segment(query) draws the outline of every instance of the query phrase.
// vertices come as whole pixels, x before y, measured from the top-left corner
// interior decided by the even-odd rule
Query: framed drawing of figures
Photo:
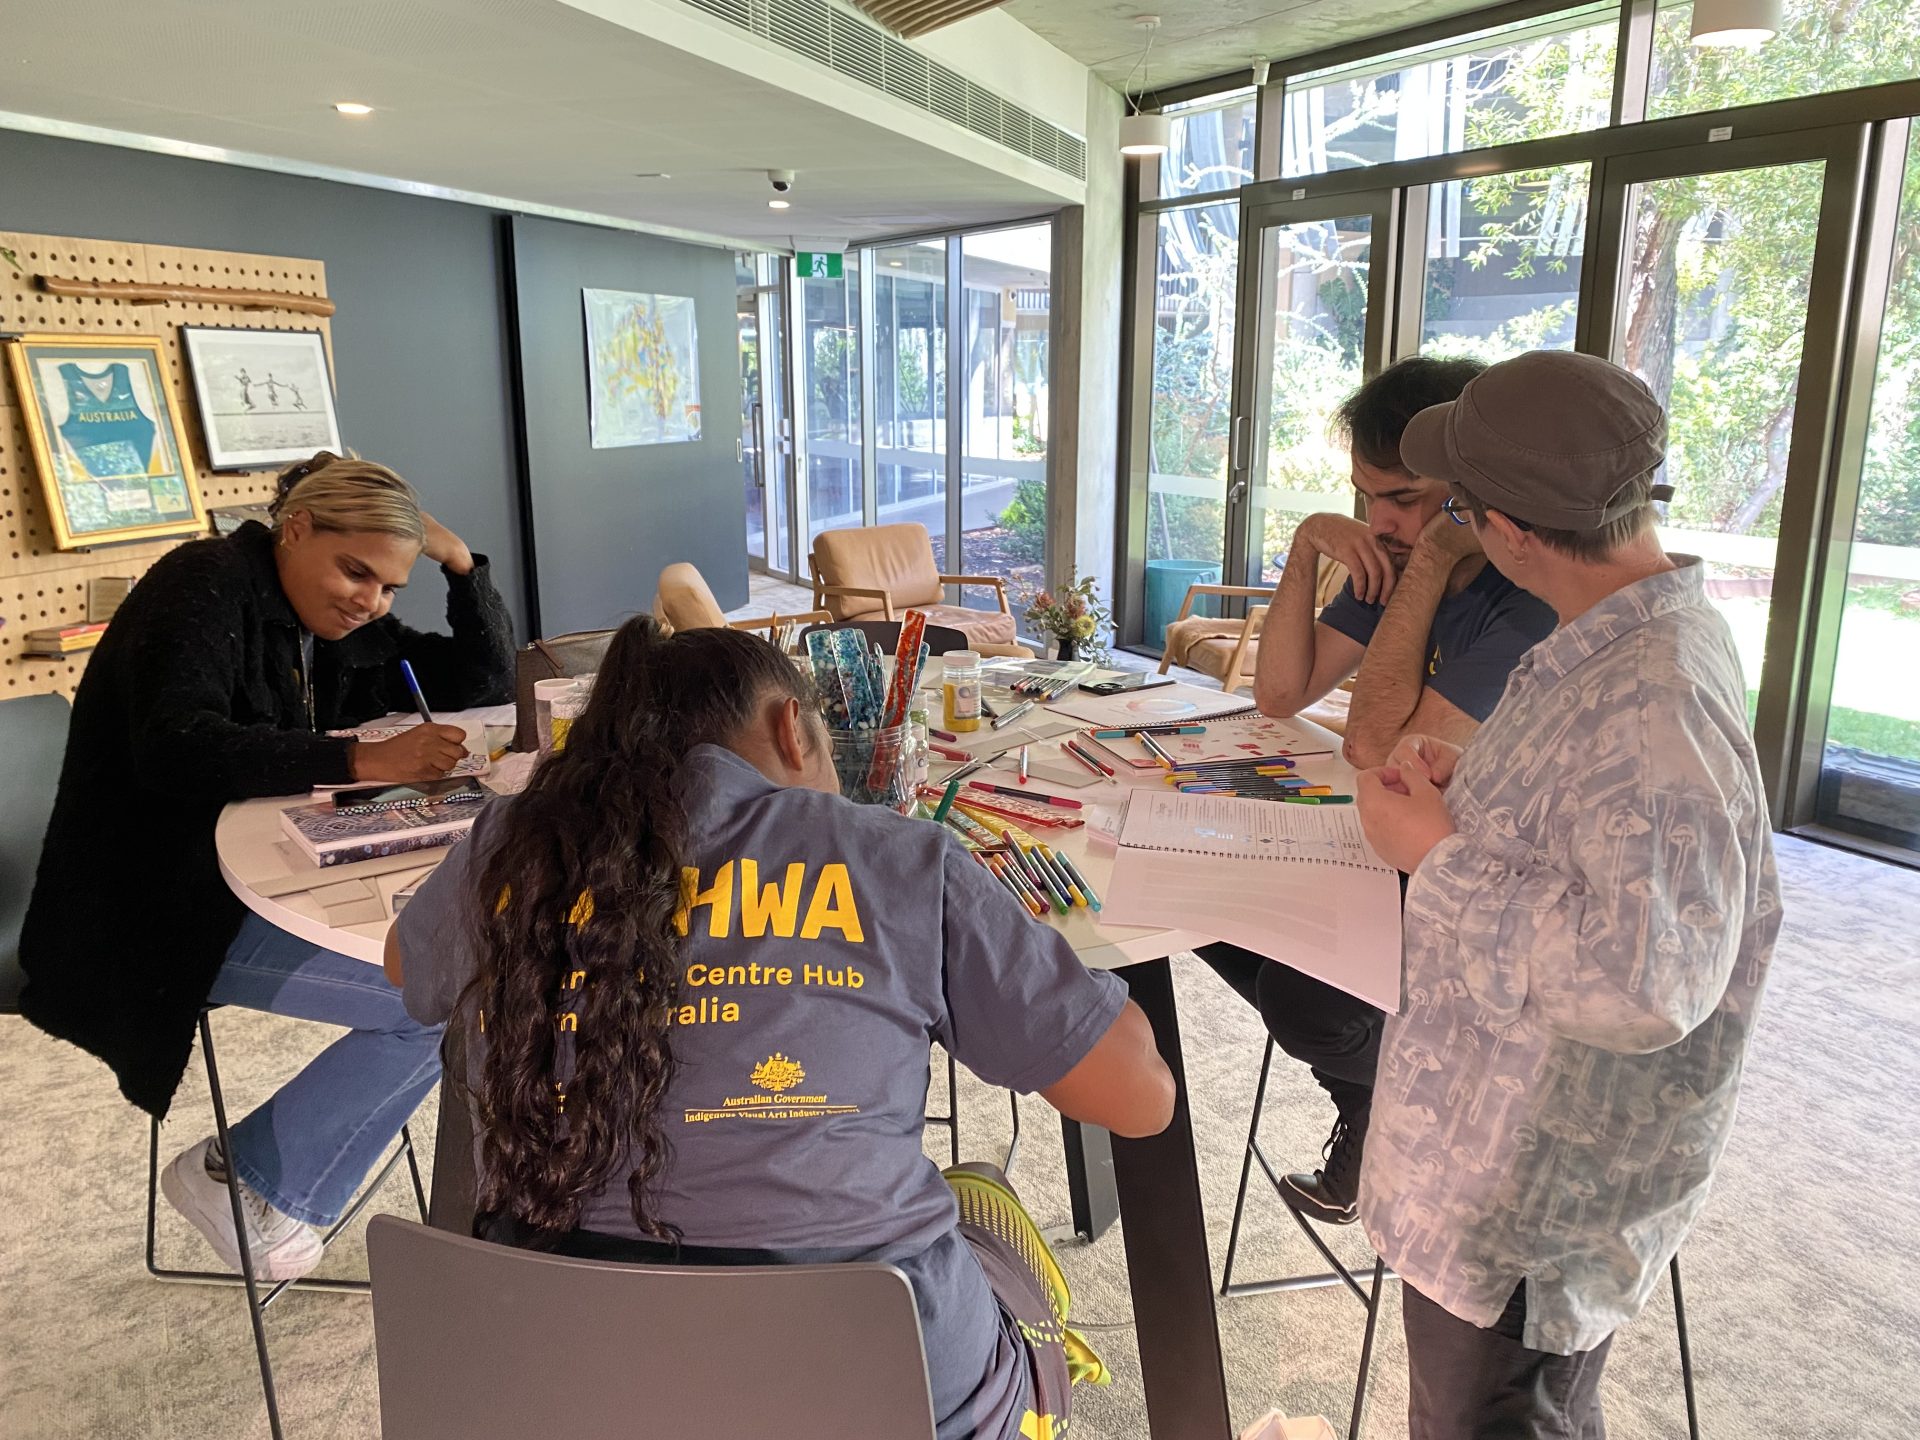
[[[57,548],[69,550],[99,544],[203,533],[208,525],[180,411],[171,386],[166,355],[159,338],[129,336],[97,339],[31,333],[8,340],[5,349]]]
[[[342,451],[324,337],[319,332],[183,326],[180,331],[210,469],[245,470],[277,467],[310,457],[319,450]]]

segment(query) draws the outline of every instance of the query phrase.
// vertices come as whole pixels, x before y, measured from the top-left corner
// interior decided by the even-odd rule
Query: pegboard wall
[[[0,257],[0,334],[51,333],[87,337],[153,336],[163,340],[173,384],[172,398],[185,422],[204,504],[209,508],[265,502],[271,494],[274,471],[214,474],[209,468],[179,334],[182,325],[319,331],[331,348],[330,323],[320,316],[215,303],[135,304],[123,299],[55,296],[37,290],[34,277],[44,274],[74,279],[215,287],[324,298],[325,266],[318,261],[0,232],[0,246],[13,252],[18,270]],[[33,693],[73,693],[88,658],[87,652],[53,660],[22,656],[27,631],[53,625],[85,623],[87,580],[97,576],[138,576],[182,538],[103,546],[81,552],[55,549],[18,397],[4,363],[0,368],[0,599],[0,700]]]

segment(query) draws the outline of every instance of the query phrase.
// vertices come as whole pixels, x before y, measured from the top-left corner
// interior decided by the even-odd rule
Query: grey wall
[[[500,219],[484,208],[93,144],[0,130],[0,230],[221,249],[315,259],[326,264],[329,293],[338,306],[332,333],[343,441],[360,453],[391,466],[416,484],[431,511],[492,560],[495,580],[526,634]],[[439,583],[419,574],[396,608],[414,624],[439,626],[445,610]]]
[[[545,634],[604,627],[650,607],[658,574],[667,563],[689,561],[699,567],[724,609],[747,600],[744,493],[738,451],[741,415],[734,262],[729,252],[527,216],[512,221],[512,267],[519,346],[527,383],[524,410],[540,626]],[[692,296],[696,303],[702,436],[693,442],[591,449],[582,290],[591,288]]]

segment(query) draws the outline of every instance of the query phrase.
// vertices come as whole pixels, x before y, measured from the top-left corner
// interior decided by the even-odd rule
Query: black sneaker
[[[1357,1217],[1357,1199],[1368,1113],[1363,1109],[1352,1122],[1344,1115],[1338,1119],[1323,1149],[1324,1166],[1311,1173],[1290,1173],[1282,1178],[1281,1193],[1290,1207],[1312,1219],[1328,1224],[1341,1225],[1353,1223]]]

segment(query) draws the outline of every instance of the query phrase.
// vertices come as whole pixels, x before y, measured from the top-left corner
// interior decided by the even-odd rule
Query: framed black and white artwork
[[[183,326],[180,331],[210,469],[245,470],[272,468],[309,458],[319,450],[342,451],[325,337],[312,331]]]

